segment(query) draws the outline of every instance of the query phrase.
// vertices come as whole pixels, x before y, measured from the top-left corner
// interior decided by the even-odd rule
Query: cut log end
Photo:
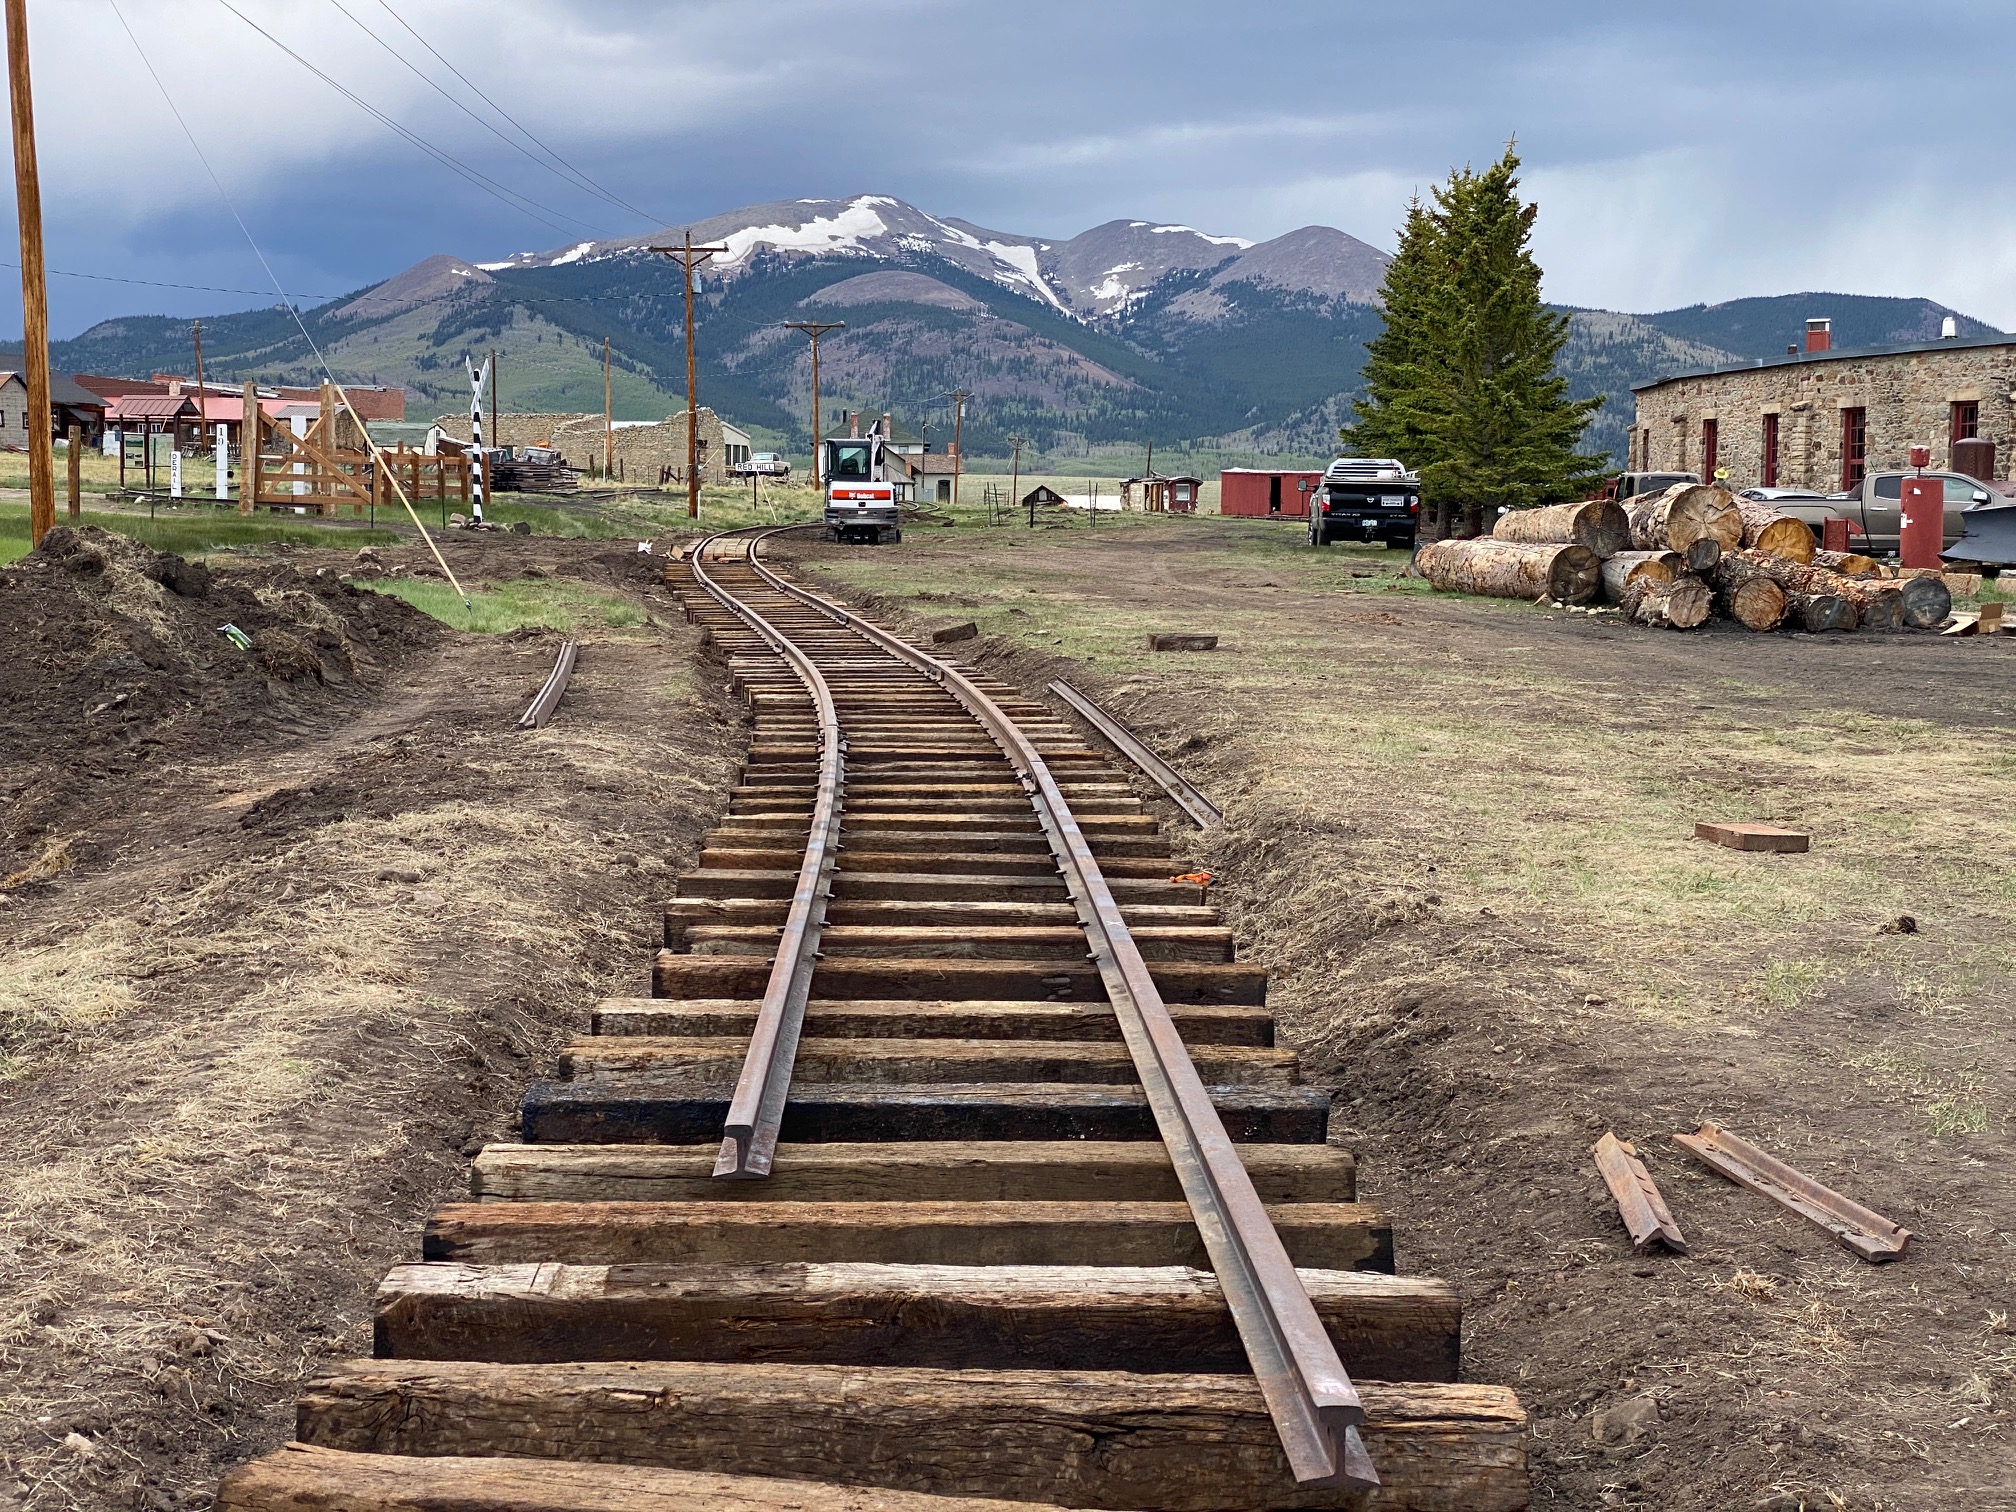
[[[1645,579],[1628,587],[1622,602],[1627,616],[1636,623],[1663,628],[1688,629],[1697,627],[1710,617],[1713,596],[1707,585],[1692,576],[1669,580]]]

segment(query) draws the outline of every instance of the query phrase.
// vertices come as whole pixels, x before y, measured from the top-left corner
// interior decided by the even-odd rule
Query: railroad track
[[[1507,1389],[1457,1384],[1461,1305],[1441,1281],[1394,1276],[1391,1225],[1357,1197],[1353,1157],[1327,1141],[1329,1095],[1302,1083],[1295,1054],[1275,1044],[1264,970],[1236,960],[1230,931],[1189,885],[1120,770],[1045,705],[902,640],[781,578],[759,560],[762,534],[710,538],[673,581],[751,704],[755,728],[740,786],[666,915],[649,998],[609,1000],[521,1108],[521,1144],[488,1146],[472,1166],[470,1200],[439,1208],[424,1230],[421,1261],[394,1268],[377,1297],[376,1358],[335,1367],[301,1399],[296,1442],[227,1478],[219,1505],[237,1508],[800,1508],[820,1512],[949,1512],[1001,1505],[1155,1509],[1334,1507],[1500,1512],[1527,1506],[1523,1413]]]

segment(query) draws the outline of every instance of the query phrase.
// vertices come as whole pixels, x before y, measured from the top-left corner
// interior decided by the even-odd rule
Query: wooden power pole
[[[29,458],[31,545],[38,545],[54,524],[53,423],[50,396],[47,305],[39,179],[32,104],[26,0],[4,0],[19,230],[24,328],[24,372],[29,419],[27,438]]]
[[[193,323],[195,374],[199,412],[203,411],[205,390],[204,371],[201,346],[201,321],[196,319]],[[199,413],[199,421],[206,417]]]
[[[611,357],[610,337],[605,336],[604,345],[605,389],[605,446],[603,475],[606,482],[613,472],[613,423]]]
[[[681,264],[684,276],[685,326],[688,390],[687,460],[688,516],[697,518],[699,511],[699,488],[697,434],[697,368],[694,340],[694,269],[709,258],[730,250],[724,245],[694,246],[689,229],[679,247],[650,247],[652,251],[675,259]]]
[[[1012,512],[1019,504],[1019,463],[1020,451],[1026,443],[1026,439],[1018,435],[1009,438],[1013,453],[1013,460],[1011,466],[1011,489],[1008,518],[1012,523]],[[1029,524],[1033,529],[1034,517],[1034,504],[1029,507]]]
[[[809,335],[811,347],[813,479],[816,487],[821,481],[821,402],[819,343],[824,334],[846,328],[844,322],[797,321],[784,323],[786,328],[799,330]]]
[[[962,388],[956,390],[949,396],[955,403],[955,436],[953,452],[953,469],[952,504],[955,508],[958,503],[960,477],[963,466],[963,410],[965,402],[973,396]]]

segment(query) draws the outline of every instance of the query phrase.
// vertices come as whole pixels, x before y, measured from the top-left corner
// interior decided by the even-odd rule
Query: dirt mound
[[[387,667],[440,641],[441,627],[400,600],[352,588],[331,568],[308,574],[274,562],[218,571],[101,530],[57,528],[37,550],[0,573],[0,701],[13,715],[0,728],[0,876],[10,873],[80,798],[82,786],[153,759],[212,751],[294,730],[375,687]]]
[[[35,761],[83,750],[104,751],[176,741],[200,730],[211,734],[296,713],[307,700],[373,681],[385,664],[439,640],[439,626],[402,602],[353,588],[331,572],[311,576],[274,564],[218,571],[95,528],[57,528],[35,552],[0,572],[0,638],[14,653],[0,665],[0,703],[32,715],[0,727],[0,758]],[[250,642],[243,650],[222,626],[235,626]]]

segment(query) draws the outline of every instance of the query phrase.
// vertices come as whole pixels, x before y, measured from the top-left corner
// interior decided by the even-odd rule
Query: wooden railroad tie
[[[754,723],[742,777],[664,914],[646,996],[609,998],[521,1103],[520,1142],[487,1146],[472,1163],[468,1200],[442,1205],[425,1225],[420,1258],[385,1275],[375,1305],[375,1358],[334,1364],[302,1396],[295,1444],[233,1472],[219,1492],[228,1512],[433,1508],[518,1512],[756,1512],[1004,1512],[1049,1507],[1225,1512],[1366,1505],[1363,1491],[1296,1483],[1277,1407],[1238,1330],[1243,1295],[1223,1289],[1074,902],[1021,772],[959,696],[862,630],[788,595],[732,540],[667,570],[686,610],[748,701]],[[1359,1196],[1353,1156],[1330,1142],[1329,1093],[1303,1083],[1297,1054],[1276,1041],[1266,970],[1238,960],[1224,919],[1192,883],[1122,768],[1044,704],[963,667],[960,674],[1035,744],[1229,1139],[1231,1177],[1244,1180],[1358,1392],[1361,1438],[1389,1512],[1513,1512],[1528,1505],[1524,1413],[1508,1388],[1460,1384],[1462,1303],[1439,1279],[1395,1275],[1392,1224]],[[766,1030],[779,954],[804,990],[767,1177],[722,1179],[748,1151],[722,1137]],[[797,899],[818,823],[840,838],[813,917]],[[817,669],[806,677],[727,602],[699,589],[695,566]],[[807,980],[790,953],[793,938],[816,945]]]

